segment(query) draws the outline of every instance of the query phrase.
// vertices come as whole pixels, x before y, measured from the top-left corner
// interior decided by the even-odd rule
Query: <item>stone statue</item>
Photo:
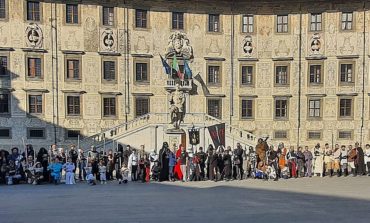
[[[176,90],[171,94],[170,105],[171,124],[173,124],[175,128],[175,129],[179,129],[180,123],[183,122],[185,114],[184,111],[185,96],[183,92],[181,91],[180,90],[179,84],[176,84]]]

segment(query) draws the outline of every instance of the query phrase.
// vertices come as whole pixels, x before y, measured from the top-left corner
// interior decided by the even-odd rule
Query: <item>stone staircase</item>
[[[104,130],[99,133],[84,138],[79,142],[81,147],[88,150],[92,145],[102,150],[108,147],[107,144],[111,148],[116,148],[115,142],[121,142],[130,136],[143,132],[149,128],[156,128],[160,127],[163,129],[172,128],[172,125],[168,124],[170,121],[170,115],[167,113],[149,113],[109,129]],[[203,128],[223,122],[221,120],[207,114],[201,113],[187,113],[181,126],[184,129],[189,129],[193,127],[198,128]],[[238,142],[246,146],[255,146],[257,143],[257,138],[249,132],[239,128],[231,126],[226,122],[226,141],[235,143]],[[132,144],[129,140],[123,144]],[[142,137],[151,137],[149,136],[143,135]],[[205,133],[208,134],[208,129]],[[165,134],[163,131],[161,134]]]

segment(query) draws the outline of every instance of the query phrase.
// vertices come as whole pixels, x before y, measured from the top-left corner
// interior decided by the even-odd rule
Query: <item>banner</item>
[[[222,124],[218,124],[211,126],[209,126],[208,129],[214,145],[215,149],[216,149],[221,145],[225,147],[225,123],[220,123]]]
[[[200,141],[199,129],[191,128],[193,129],[189,129],[189,141],[190,145],[197,145],[201,142]]]

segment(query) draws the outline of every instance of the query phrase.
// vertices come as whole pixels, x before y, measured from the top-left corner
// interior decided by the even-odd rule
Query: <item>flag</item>
[[[165,72],[167,75],[171,75],[171,68],[168,63],[164,60],[164,59],[160,54],[160,56],[162,63],[163,66],[165,70]]]
[[[177,76],[181,79],[183,79],[183,75],[180,70],[179,67],[176,56],[175,54],[174,57],[172,64],[172,68],[175,72]]]
[[[220,123],[222,124],[218,124],[211,126],[209,126],[208,129],[214,145],[215,149],[218,149],[219,145],[220,147],[221,145],[225,147],[225,123]]]
[[[184,60],[184,76],[188,78],[186,79],[192,79],[192,72],[186,60]]]

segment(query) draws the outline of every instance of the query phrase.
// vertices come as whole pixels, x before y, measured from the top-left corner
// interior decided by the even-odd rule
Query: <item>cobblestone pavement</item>
[[[126,185],[120,185],[116,182],[111,182],[106,185],[89,186],[83,183],[75,185],[42,185],[38,186],[30,185],[0,186],[0,223],[14,222],[18,223],[29,222],[45,223],[64,222],[90,222],[102,222],[106,223],[117,222],[129,223],[134,222],[200,222],[204,223],[213,222],[303,222],[370,222],[370,177],[364,177],[295,179],[283,180],[276,182],[270,181],[250,180],[226,182],[198,182],[152,183],[148,184],[138,183],[130,183]]]

